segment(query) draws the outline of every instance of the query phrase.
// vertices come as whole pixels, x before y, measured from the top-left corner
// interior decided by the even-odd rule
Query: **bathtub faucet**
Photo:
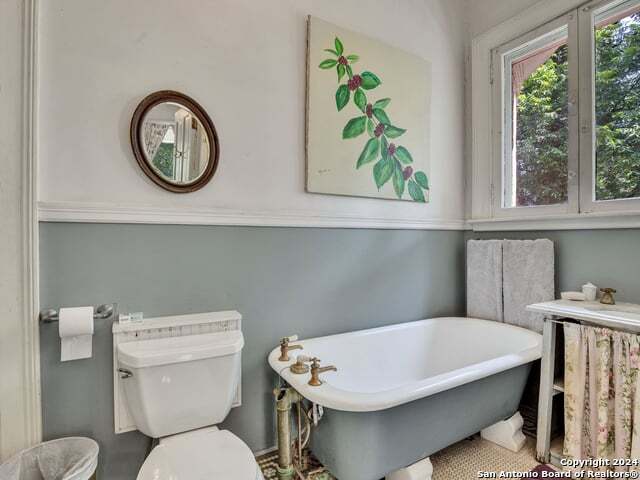
[[[337,367],[333,366],[320,367],[320,359],[313,357],[311,367],[311,378],[308,383],[311,386],[320,386],[323,382],[319,379],[319,374],[328,371],[337,371]]]
[[[290,337],[284,337],[280,343],[280,357],[277,359],[282,362],[286,362],[290,360],[288,353],[291,350],[299,349],[301,350],[304,348],[300,345],[289,345]],[[294,338],[290,340],[295,340]]]

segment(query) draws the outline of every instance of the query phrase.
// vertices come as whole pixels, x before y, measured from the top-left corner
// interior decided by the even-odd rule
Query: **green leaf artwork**
[[[380,79],[374,74],[370,72],[366,71],[361,74],[362,80],[362,88],[369,90],[374,88],[380,85],[381,83]]]
[[[414,161],[413,160],[409,152],[406,148],[402,146],[398,146],[396,150],[396,157],[401,163],[406,165],[411,163]],[[423,187],[426,188],[428,187]]]
[[[408,185],[408,190],[410,195],[413,199],[414,200],[418,202],[425,202],[425,198],[421,188],[420,187],[415,181],[411,180],[409,180]]]
[[[361,166],[371,162],[375,160],[379,153],[380,146],[380,142],[378,138],[371,138],[367,143],[364,148],[357,162],[356,168],[360,168]]]
[[[373,121],[369,118],[367,120],[367,131],[370,137],[375,137],[375,125]]]
[[[422,188],[427,189],[429,188],[428,183],[428,179],[425,173],[421,171],[419,171],[415,173],[414,178],[417,184],[421,186]]]
[[[366,70],[355,74],[352,65],[361,59],[357,54],[345,54],[344,43],[335,36],[333,48],[323,49],[335,57],[323,60],[319,65],[319,69],[328,70],[335,68],[339,85],[335,97],[337,111],[342,111],[349,103],[352,97],[355,110],[359,115],[348,120],[342,131],[342,140],[350,140],[358,137],[367,131],[367,140],[356,162],[355,168],[359,169],[376,161],[373,167],[373,179],[378,191],[391,179],[395,195],[400,199],[407,193],[412,200],[418,202],[426,202],[424,191],[429,191],[428,175],[421,171],[414,171],[412,166],[413,158],[407,148],[389,141],[401,136],[408,130],[392,124],[386,110],[392,98],[382,98],[371,102],[367,97],[383,83],[376,74]]]
[[[394,166],[391,160],[387,158],[383,158],[378,161],[375,165],[373,171],[374,178],[377,188],[379,189],[390,179],[393,174]]]
[[[389,155],[389,145],[387,140],[385,136],[383,135],[381,139],[382,146],[382,150],[381,152],[382,158],[387,159]]]
[[[386,126],[388,126],[391,122],[389,118],[384,110],[379,108],[372,108],[372,111],[373,115],[378,121]]]
[[[392,139],[400,136],[407,131],[406,130],[406,129],[399,128],[392,125],[387,124],[385,130],[385,134],[387,137]]]
[[[366,127],[366,116],[359,116],[361,117],[352,118],[346,125],[343,130],[343,139],[355,138],[364,132]]]
[[[340,111],[345,107],[349,100],[350,95],[349,88],[345,85],[341,85],[338,89],[336,93],[336,102],[337,110]]]
[[[364,92],[362,89],[358,88],[355,93],[354,96],[354,102],[363,113],[366,111],[367,100]]]
[[[337,60],[329,59],[325,59],[327,60],[322,61],[319,66],[322,69],[328,69],[332,68],[338,64]]]
[[[400,163],[396,160],[394,160],[394,166],[393,183],[394,189],[398,198],[401,198],[404,192],[405,187],[405,183],[404,176]]]

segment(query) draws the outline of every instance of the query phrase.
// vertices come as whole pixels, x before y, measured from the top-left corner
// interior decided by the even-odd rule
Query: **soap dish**
[[[584,301],[586,300],[586,296],[584,293],[575,291],[570,291],[566,292],[561,292],[561,298],[564,300],[580,301]]]

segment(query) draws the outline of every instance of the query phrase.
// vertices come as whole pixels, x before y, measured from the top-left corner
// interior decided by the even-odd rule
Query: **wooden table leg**
[[[538,412],[536,455],[539,462],[548,463],[550,459],[551,427],[552,418],[555,354],[557,323],[549,319],[545,319],[543,333],[540,385]]]

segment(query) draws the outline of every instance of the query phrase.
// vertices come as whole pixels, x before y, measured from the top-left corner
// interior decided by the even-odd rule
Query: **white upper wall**
[[[464,201],[464,51],[467,34],[464,27],[465,0],[212,0],[145,0],[57,0],[40,3],[39,197],[43,218],[91,218],[90,208],[113,208],[111,219],[126,218],[128,210],[147,207],[174,211],[177,216],[194,210],[231,211],[247,216],[267,213],[368,219],[418,227],[461,226]],[[310,14],[374,37],[432,61],[433,85],[431,112],[431,203],[427,205],[396,201],[331,196],[305,193],[305,106],[306,15]],[[211,115],[220,138],[221,156],[217,173],[210,184],[194,194],[178,195],[163,191],[146,178],[135,162],[129,142],[129,123],[135,107],[144,96],[159,89],[177,89],[196,99]]]
[[[473,37],[490,29],[509,19],[538,2],[540,0],[467,0],[468,4],[467,12],[470,29],[470,35]]]

